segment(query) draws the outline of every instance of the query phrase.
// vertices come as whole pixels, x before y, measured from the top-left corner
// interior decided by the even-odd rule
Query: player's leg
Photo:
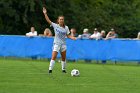
[[[49,67],[49,73],[53,73],[52,72],[55,62],[55,60],[57,56],[59,49],[60,51],[60,46],[54,44],[53,49],[52,56]]]
[[[57,51],[53,51],[52,54],[52,56],[49,67],[49,73],[53,73],[52,72],[55,62],[55,60],[57,56],[58,52]]]
[[[66,45],[62,46],[61,52],[62,50],[61,54],[62,62],[61,60],[62,72],[66,73]]]

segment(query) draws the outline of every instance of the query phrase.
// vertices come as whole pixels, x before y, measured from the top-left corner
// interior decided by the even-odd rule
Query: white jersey
[[[101,34],[98,32],[93,34],[89,37],[95,39],[100,39],[101,38]]]
[[[65,26],[65,28],[59,26],[59,24],[56,24],[52,22],[51,25],[53,26],[55,34],[54,40],[54,44],[63,45],[61,44],[66,44],[66,39],[65,41],[66,36],[70,33],[68,26]]]
[[[37,36],[37,31],[32,32],[26,33],[27,36]]]

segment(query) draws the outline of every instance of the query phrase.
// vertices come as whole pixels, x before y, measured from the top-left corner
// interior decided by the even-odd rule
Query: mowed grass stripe
[[[139,90],[140,84],[140,67],[138,66],[128,65],[130,66],[111,65],[93,64],[89,64],[81,62],[73,63],[68,62],[67,67],[68,74],[63,74],[61,71],[61,64],[56,62],[53,72],[50,76],[48,73],[48,70],[49,62],[45,61],[33,60],[27,60],[15,59],[17,60],[11,59],[0,59],[0,93],[51,93],[100,93],[140,93],[140,88]],[[79,77],[71,77],[70,75],[70,71],[75,68],[78,69],[81,73]]]

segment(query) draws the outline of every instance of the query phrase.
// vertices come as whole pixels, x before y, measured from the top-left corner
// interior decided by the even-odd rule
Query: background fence
[[[67,59],[73,59],[77,60],[81,59],[94,60],[115,60],[136,61],[140,61],[140,40],[126,40],[122,39],[106,40],[83,40],[79,39],[75,41],[69,39],[65,39],[67,40]],[[32,57],[47,58],[51,58],[53,42],[53,38],[41,37],[35,37],[17,36],[0,36],[0,56],[5,57],[27,57]],[[58,54],[58,57],[60,57],[60,54]]]

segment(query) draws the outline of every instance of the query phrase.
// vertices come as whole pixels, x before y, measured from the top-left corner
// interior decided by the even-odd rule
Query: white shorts
[[[55,44],[53,46],[53,51],[55,51],[60,52],[58,51],[62,52],[66,51],[66,45],[64,44],[61,45]]]

